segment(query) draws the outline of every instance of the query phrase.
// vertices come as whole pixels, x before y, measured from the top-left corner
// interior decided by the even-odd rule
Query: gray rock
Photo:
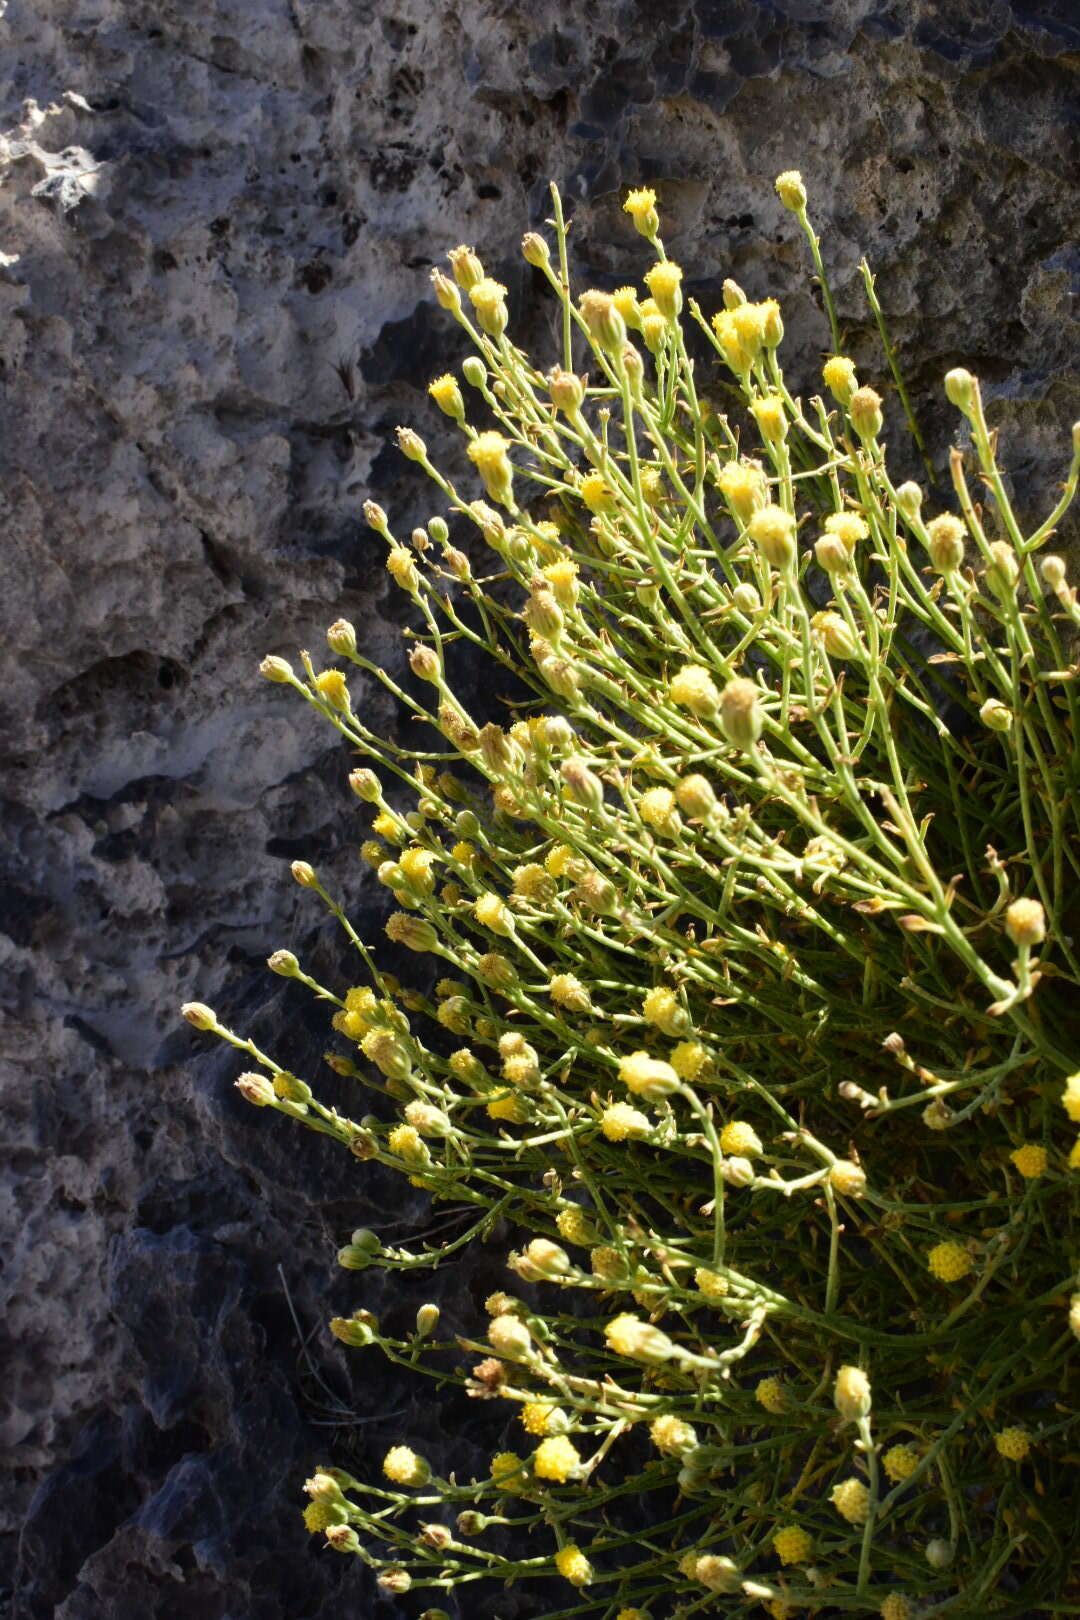
[[[550,1],[372,4],[356,0],[8,1],[0,147],[0,630],[4,832],[0,886],[5,1134],[2,1224],[6,1579],[17,1617],[293,1620],[367,1613],[374,1599],[364,1571],[309,1542],[299,1522],[300,1482],[318,1461],[363,1457],[409,1435],[452,1450],[463,1472],[487,1437],[474,1411],[443,1405],[327,1338],[327,1316],[361,1303],[408,1313],[430,1292],[466,1328],[475,1298],[503,1279],[497,1243],[454,1274],[396,1292],[336,1271],[333,1250],[355,1224],[422,1219],[391,1182],[234,1100],[235,1064],[177,1025],[177,1004],[197,995],[301,1069],[318,1074],[326,1026],[304,998],[264,973],[267,952],[287,943],[336,984],[351,974],[343,944],[287,876],[289,859],[309,857],[376,934],[380,907],[354,856],[365,821],[343,786],[349,762],[323,727],[254,674],[260,654],[321,647],[324,625],[344,612],[380,660],[402,662],[395,629],[403,617],[359,508],[371,493],[405,530],[433,508],[386,436],[397,420],[446,441],[423,387],[462,350],[428,293],[427,270],[457,240],[474,241],[511,291],[515,328],[542,358],[553,354],[550,312],[516,242],[546,216],[549,175],[569,199],[579,277],[611,287],[645,264],[619,200],[626,185],[656,183],[690,292],[714,306],[725,275],[784,300],[789,374],[812,385],[828,335],[807,283],[805,254],[770,182],[792,164],[806,176],[850,346],[866,378],[884,379],[856,268],[866,252],[938,465],[958,427],[939,390],[942,371],[961,361],[984,377],[1022,513],[1038,514],[1065,468],[1076,394],[1076,13],[1069,0],[936,5],[932,0],[681,0],[666,9],[599,0],[587,16]],[[377,726],[396,723],[384,699],[362,691]],[[530,1613],[530,1599],[508,1594],[497,1613]],[[889,437],[910,462],[895,410]],[[354,1105],[332,1075],[323,1089]]]

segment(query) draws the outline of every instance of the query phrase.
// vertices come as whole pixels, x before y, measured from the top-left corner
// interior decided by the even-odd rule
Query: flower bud
[[[338,619],[327,629],[326,638],[331,651],[339,656],[354,656],[357,649],[357,641],[355,629],[351,623],[344,619]]]
[[[292,863],[290,870],[295,881],[301,886],[306,888],[315,889],[319,887],[317,876],[309,863],[297,860]]]
[[[508,455],[509,441],[497,431],[487,431],[477,435],[467,448],[467,456],[477,468],[490,498],[509,508],[513,505],[512,483],[513,468]]]
[[[875,441],[882,429],[883,424],[882,403],[881,397],[871,387],[860,387],[851,397],[848,408],[853,427],[864,443]]]
[[[867,1187],[867,1177],[862,1168],[851,1161],[838,1160],[829,1168],[828,1181],[835,1191],[846,1197],[859,1198],[863,1196]]]
[[[420,1530],[420,1539],[427,1546],[436,1550],[444,1550],[453,1542],[453,1534],[447,1526],[436,1523],[430,1523],[422,1526]]]
[[[474,1510],[466,1510],[457,1517],[456,1526],[459,1534],[463,1536],[474,1536],[481,1533],[488,1523],[488,1517]]]
[[[750,517],[747,527],[751,538],[758,547],[767,563],[778,570],[785,570],[791,567],[795,558],[795,518],[776,505],[767,505]]]
[[[296,975],[299,969],[298,958],[289,950],[276,950],[268,959],[267,964],[271,971],[281,976],[292,977]]]
[[[546,1239],[534,1239],[528,1244],[523,1256],[538,1276],[548,1280],[554,1280],[569,1273],[571,1266],[570,1258],[566,1251],[558,1245]]]
[[[516,1316],[504,1314],[493,1318],[488,1327],[488,1339],[494,1350],[504,1359],[518,1361],[530,1358],[533,1353],[532,1337],[527,1326]]]
[[[951,1544],[940,1538],[934,1538],[926,1544],[924,1550],[924,1556],[932,1568],[939,1571],[948,1568],[953,1561],[955,1554],[955,1549]]]
[[[708,820],[715,812],[717,805],[716,795],[709,781],[702,775],[695,774],[681,779],[676,789],[676,798],[679,806],[688,817],[700,820]]]
[[[626,341],[626,327],[623,318],[619,313],[610,294],[590,289],[579,298],[580,311],[590,334],[597,346],[609,354],[618,355]]]
[[[489,278],[485,277],[469,289],[469,296],[481,328],[489,337],[498,338],[505,332],[508,321],[508,313],[505,301],[507,287]]]
[[[635,1095],[650,1101],[657,1101],[670,1095],[680,1088],[679,1075],[669,1063],[651,1058],[645,1051],[639,1051],[620,1059],[618,1072],[620,1081]]]
[[[644,276],[645,281],[660,313],[669,321],[675,321],[681,313],[683,300],[681,286],[683,272],[680,266],[669,260],[663,260],[653,266]]]
[[[365,519],[370,527],[385,537],[388,533],[388,522],[387,515],[382,507],[377,503],[371,500],[366,500],[363,504],[363,511]]]
[[[361,1310],[356,1312],[349,1318],[333,1318],[329,1324],[331,1333],[338,1341],[355,1348],[365,1347],[376,1341],[378,1321],[370,1312]]]
[[[604,787],[600,779],[589,767],[587,761],[578,756],[572,756],[561,764],[560,773],[564,786],[565,797],[594,813],[598,812],[604,807]]]
[[[561,637],[564,626],[564,617],[555,596],[550,590],[542,589],[533,592],[524,610],[523,616],[530,631],[556,644]]]
[[[267,655],[261,662],[259,666],[260,673],[265,679],[277,683],[286,683],[294,680],[294,674],[291,664],[285,659],[272,655]]]
[[[1046,924],[1045,913],[1039,901],[1027,898],[1014,900],[1007,908],[1005,914],[1005,928],[1007,936],[1014,945],[1032,947],[1042,943],[1046,936]]]
[[[473,249],[469,246],[461,245],[449,251],[447,255],[450,262],[455,281],[463,290],[468,291],[484,279],[484,267]]]
[[[923,493],[919,485],[913,481],[908,481],[901,484],[895,491],[895,499],[897,507],[905,518],[913,521],[919,514],[923,497]]]
[[[779,395],[773,394],[753,401],[750,408],[763,438],[769,444],[778,445],[787,438],[789,426],[786,410],[782,399]]]
[[[753,681],[737,676],[725,686],[720,696],[719,717],[721,732],[731,745],[748,750],[758,741],[762,733],[764,721],[759,689]]]
[[[815,557],[819,566],[831,577],[849,573],[852,565],[852,554],[842,539],[837,534],[827,533],[818,539],[815,544]]]
[[[361,1544],[359,1536],[353,1527],[347,1524],[331,1524],[326,1527],[325,1532],[327,1545],[340,1553],[359,1553]]]
[[[427,456],[427,449],[425,443],[415,431],[405,426],[398,426],[395,430],[398,447],[408,459],[418,462],[423,462]]]
[[[367,803],[377,803],[381,796],[381,786],[378,778],[374,772],[368,768],[360,767],[350,772],[348,779],[350,788],[358,798]]]
[[[737,1187],[743,1187],[750,1186],[757,1177],[751,1160],[741,1155],[736,1155],[724,1159],[721,1165],[721,1175],[727,1184]]]
[[[778,195],[784,207],[793,213],[800,214],[806,210],[807,195],[800,171],[783,171],[776,179],[775,186]]]
[[[538,268],[547,264],[550,258],[550,249],[545,239],[536,232],[528,232],[522,238],[521,249],[524,259],[531,265]]]
[[[966,525],[958,518],[950,514],[940,514],[927,525],[927,548],[933,570],[941,574],[948,574],[957,570],[963,564],[967,534]]]
[[[466,381],[474,388],[481,389],[485,387],[487,379],[487,368],[483,360],[477,355],[468,355],[462,364],[462,372]]]
[[[464,420],[465,409],[460,387],[455,377],[449,373],[445,373],[432,381],[428,386],[428,392],[433,401],[444,414],[460,424]]]
[[[945,390],[948,400],[966,416],[970,418],[974,411],[977,385],[975,378],[964,368],[955,368],[947,373],[944,380]]]
[[[202,1031],[209,1031],[218,1028],[218,1020],[213,1010],[205,1004],[198,1002],[189,1002],[184,1004],[181,1009],[182,1017],[195,1028]]]
[[[605,1337],[608,1348],[618,1355],[641,1362],[646,1365],[659,1365],[671,1359],[676,1352],[676,1347],[670,1337],[654,1325],[627,1314],[622,1314],[609,1321],[605,1329]]]
[[[1014,597],[1019,574],[1019,565],[1013,548],[1005,542],[998,541],[991,544],[990,549],[992,560],[986,571],[986,580],[1000,601],[1007,601]]]
[[[273,1104],[276,1095],[271,1081],[264,1075],[253,1071],[249,1071],[241,1075],[234,1084],[246,1101],[255,1106],[267,1106]]]
[[[406,1569],[400,1566],[393,1565],[382,1569],[376,1578],[376,1585],[382,1592],[392,1595],[403,1595],[411,1589],[412,1583],[412,1577]]]
[[[572,416],[579,412],[585,397],[585,379],[557,366],[547,373],[545,380],[552,403],[567,415]]]
[[[631,190],[624,202],[623,209],[631,216],[636,230],[651,241],[657,236],[660,226],[659,217],[656,208],[656,194],[652,188],[643,187]]]
[[[442,671],[439,657],[434,648],[424,643],[415,646],[411,651],[409,657],[410,668],[417,677],[436,685],[440,684]]]
[[[855,1366],[845,1365],[838,1370],[834,1385],[834,1404],[841,1417],[847,1421],[858,1421],[870,1415],[872,1398],[870,1382],[865,1372]]]
[[[416,1316],[416,1335],[420,1338],[426,1338],[434,1332],[439,1322],[441,1313],[437,1304],[427,1303],[420,1306]]]
[[[826,611],[814,614],[811,619],[811,625],[820,637],[828,657],[849,660],[860,657],[861,648],[847,621],[838,613]]]
[[[390,940],[418,953],[434,952],[438,946],[438,936],[433,925],[426,921],[403,912],[398,912],[391,915],[385,926],[385,933]]]
[[[1041,559],[1040,566],[1040,573],[1043,579],[1055,593],[1060,594],[1066,582],[1066,565],[1063,558],[1055,554],[1048,554]]]
[[[1008,732],[1012,726],[1014,717],[1012,711],[1006,704],[995,698],[989,698],[980,706],[979,717],[983,724],[990,730],[1001,733]]]
[[[731,310],[747,302],[746,296],[739,284],[730,278],[726,278],[723,283],[722,293],[724,309]]]
[[[734,587],[732,594],[732,603],[744,614],[751,615],[760,611],[762,604],[760,595],[756,587],[746,581]]]
[[[461,309],[461,301],[458,289],[454,282],[447,277],[443,271],[436,267],[431,270],[430,279],[437,301],[442,308],[453,313],[458,313]]]

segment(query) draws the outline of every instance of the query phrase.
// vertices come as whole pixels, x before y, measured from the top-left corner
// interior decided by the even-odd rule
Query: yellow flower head
[[[806,209],[807,195],[800,171],[788,170],[778,175],[775,182],[776,191],[784,207],[792,212],[799,213]]]
[[[615,289],[612,295],[614,305],[623,318],[628,328],[636,330],[640,329],[641,317],[641,311],[636,289],[632,286],[628,285]]]
[[[490,1466],[492,1479],[505,1494],[517,1495],[527,1488],[527,1465],[521,1457],[511,1452],[501,1452],[492,1457]]]
[[[1009,1157],[1023,1179],[1037,1179],[1046,1172],[1048,1161],[1048,1155],[1045,1148],[1036,1144],[1026,1143],[1012,1152]]]
[[[561,1236],[569,1242],[581,1246],[588,1246],[595,1241],[596,1235],[583,1209],[575,1204],[559,1212],[556,1221],[557,1228]]]
[[[638,1051],[620,1060],[619,1067],[619,1079],[633,1094],[652,1101],[669,1095],[678,1089],[680,1082],[675,1070],[668,1063],[653,1059],[645,1051]]]
[[[729,1285],[727,1280],[723,1275],[704,1267],[698,1267],[695,1271],[695,1284],[700,1293],[711,1303],[717,1303],[729,1293]]]
[[[751,410],[763,438],[769,444],[780,444],[787,436],[789,424],[783,400],[779,395],[773,394],[752,402]]]
[[[542,1437],[558,1431],[560,1426],[565,1427],[565,1416],[558,1407],[550,1403],[539,1401],[525,1403],[520,1412],[520,1419],[527,1432],[535,1436]]]
[[[854,1476],[834,1486],[829,1498],[842,1518],[855,1525],[865,1523],[869,1515],[870,1501],[870,1493],[866,1484]]]
[[[526,1100],[514,1091],[496,1097],[485,1105],[485,1110],[489,1118],[497,1121],[515,1124],[525,1123],[530,1118],[530,1109]]]
[[[669,681],[669,694],[675,703],[688,709],[699,718],[712,718],[719,708],[720,694],[709,672],[702,666],[692,664],[683,667]]]
[[[316,676],[314,684],[319,695],[332,707],[343,712],[349,712],[350,700],[345,676],[341,671],[332,669],[323,672]]]
[[[872,1392],[869,1378],[863,1369],[850,1365],[844,1365],[838,1370],[834,1384],[834,1404],[840,1416],[847,1421],[856,1421],[870,1414],[872,1403]]]
[[[312,1500],[304,1510],[302,1516],[306,1529],[313,1534],[326,1529],[332,1524],[341,1522],[341,1510],[328,1500]]]
[[[673,832],[677,824],[675,794],[665,787],[653,787],[642,794],[637,807],[643,821],[658,832]]]
[[[507,936],[512,932],[512,919],[501,897],[492,893],[485,893],[478,898],[474,904],[474,909],[477,921],[483,926],[500,935]]]
[[[809,1561],[813,1550],[813,1541],[808,1532],[797,1526],[784,1526],[773,1536],[773,1549],[782,1564],[803,1564]]]
[[[560,844],[553,847],[545,858],[544,864],[547,871],[554,877],[561,878],[568,874],[569,863],[576,859],[575,852],[571,847],[564,844]]]
[[[772,1415],[781,1416],[788,1410],[788,1402],[783,1383],[779,1378],[774,1376],[761,1379],[754,1390],[755,1398],[762,1407]]]
[[[490,498],[509,507],[512,503],[512,488],[513,468],[508,456],[509,442],[501,433],[491,430],[477,434],[468,446],[467,455],[477,468]]]
[[[643,1000],[642,1014],[645,1022],[673,1037],[687,1034],[690,1022],[689,1017],[673,991],[665,986],[657,986],[647,992]]]
[[[851,1161],[838,1160],[830,1168],[827,1179],[834,1190],[844,1196],[858,1199],[866,1192],[867,1178],[862,1168]]]
[[[426,1163],[430,1157],[429,1152],[415,1127],[406,1124],[395,1127],[388,1135],[387,1142],[391,1152],[410,1162],[417,1163]]]
[[[915,1611],[906,1597],[900,1593],[889,1593],[882,1602],[879,1611],[881,1620],[914,1620]]]
[[[825,531],[834,535],[842,541],[850,553],[854,552],[857,543],[867,538],[870,530],[864,519],[854,512],[845,511],[828,515],[824,524]]]
[[[588,1013],[592,1011],[592,1003],[589,991],[574,974],[555,974],[549,983],[549,993],[555,1004],[573,1012]]]
[[[712,325],[722,357],[727,365],[738,377],[745,379],[755,359],[755,353],[744,346],[734,320],[736,311],[724,309],[713,315]]]
[[[386,1455],[383,1461],[383,1473],[393,1482],[407,1485],[418,1486],[427,1482],[431,1476],[431,1469],[425,1460],[407,1446],[394,1446]]]
[[[603,1134],[609,1141],[619,1142],[636,1137],[647,1136],[653,1129],[652,1123],[646,1114],[626,1103],[614,1103],[605,1108],[600,1118],[600,1126]]]
[[[761,468],[756,462],[730,461],[722,466],[718,479],[719,489],[740,522],[747,524],[756,511],[767,503],[767,485]]]
[[[595,515],[608,515],[616,510],[617,502],[614,493],[607,484],[601,474],[593,471],[584,478],[579,491],[581,498],[589,510]]]
[[[968,1250],[955,1241],[945,1241],[934,1246],[928,1253],[927,1262],[932,1275],[939,1280],[946,1282],[959,1281],[968,1275],[973,1268],[974,1263]]]
[[[844,356],[833,356],[826,361],[822,370],[823,379],[830,392],[839,404],[846,406],[859,386],[853,361]]]
[[[448,416],[460,421],[464,415],[464,405],[459,385],[456,378],[451,373],[445,373],[431,382],[428,387],[429,394],[438,407]]]
[[[653,1420],[649,1430],[653,1443],[663,1456],[680,1456],[698,1444],[697,1434],[692,1425],[672,1414],[665,1414]]]
[[[680,1041],[669,1054],[669,1062],[681,1080],[692,1082],[699,1077],[709,1060],[709,1055],[705,1047],[696,1041]]]
[[[580,1472],[581,1458],[574,1444],[563,1434],[543,1440],[533,1455],[532,1462],[533,1471],[538,1478],[557,1483],[564,1483]]]
[[[920,1461],[919,1455],[910,1445],[898,1444],[886,1451],[882,1459],[883,1467],[888,1479],[893,1483],[899,1483],[911,1476]]]
[[[1067,1078],[1061,1100],[1069,1119],[1075,1123],[1080,1123],[1080,1071]]]
[[[753,513],[747,526],[751,538],[757,546],[765,560],[772,568],[785,569],[791,566],[795,557],[795,519],[780,507],[770,504]]]
[[[468,289],[468,295],[476,312],[481,328],[490,336],[500,336],[506,327],[508,318],[505,300],[507,292],[506,287],[491,278],[484,277]]]
[[[562,558],[543,567],[542,573],[547,580],[558,603],[565,608],[571,608],[576,604],[579,592],[578,579],[578,566],[571,558]]]
[[[683,273],[681,267],[668,259],[653,266],[645,275],[645,280],[660,313],[668,320],[676,320],[681,311],[682,305],[681,285]]]
[[[631,190],[624,201],[623,208],[631,217],[637,230],[643,235],[651,239],[659,232],[659,220],[656,208],[656,194],[652,188],[644,187]]]
[[[720,1133],[719,1141],[722,1151],[726,1154],[750,1158],[761,1155],[764,1150],[760,1139],[753,1127],[743,1121],[732,1121],[727,1124]]]
[[[588,1584],[593,1578],[594,1572],[588,1559],[576,1545],[568,1544],[559,1550],[555,1558],[556,1567],[561,1575],[573,1586],[580,1587]]]
[[[1030,1435],[1025,1428],[1018,1426],[1005,1428],[994,1436],[997,1453],[1007,1460],[1019,1462],[1026,1458],[1031,1448]]]

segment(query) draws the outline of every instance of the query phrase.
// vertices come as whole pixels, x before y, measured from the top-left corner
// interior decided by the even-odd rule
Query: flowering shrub
[[[385,933],[417,957],[418,989],[389,976],[307,862],[292,875],[339,920],[364,982],[322,987],[284,950],[269,963],[334,1006],[332,1069],[391,1098],[396,1120],[348,1119],[197,1002],[184,1013],[256,1062],[236,1083],[247,1100],[299,1120],[475,1218],[452,1245],[404,1250],[357,1231],[338,1257],[350,1270],[431,1268],[502,1221],[521,1233],[507,1265],[522,1292],[496,1294],[468,1340],[440,1339],[437,1307],[423,1307],[413,1339],[393,1338],[364,1307],[330,1325],[339,1340],[435,1371],[522,1418],[517,1447],[494,1456],[485,1479],[443,1479],[408,1445],[393,1446],[378,1478],[327,1468],[308,1481],[307,1526],[375,1568],[385,1591],[444,1591],[486,1579],[548,1578],[551,1616],[882,1615],[1070,1613],[1079,1292],[1074,1170],[1080,1168],[1077,903],[1077,599],[1062,558],[1045,550],[1077,487],[1080,429],[1061,497],[1031,534],[1015,517],[974,377],[956,369],[944,381],[971,443],[952,452],[950,500],[892,480],[883,449],[883,402],[843,354],[802,182],[787,173],[776,188],[808,239],[834,335],[824,397],[794,398],[779,363],[781,310],[726,283],[720,312],[684,306],[681,269],[665,255],[653,192],[633,191],[625,205],[652,254],[645,287],[570,295],[562,204],[553,189],[555,249],[530,232],[522,251],[549,283],[562,317],[559,361],[544,372],[509,339],[506,292],[463,247],[433,287],[477,352],[431,385],[433,403],[457,424],[484,497],[444,476],[413,429],[399,429],[400,447],[436,484],[441,511],[405,543],[373,502],[365,513],[413,610],[409,686],[369,661],[350,623],[330,626],[331,669],[266,658],[262,674],[297,691],[367,759],[348,782],[373,819],[362,852],[397,903]],[[451,673],[460,649],[493,664],[507,724],[468,712]],[[424,729],[409,749],[372,733],[360,693],[379,680]],[[689,358],[691,322],[716,353],[713,368]],[[625,1497],[646,1504],[647,1534],[620,1516]]]

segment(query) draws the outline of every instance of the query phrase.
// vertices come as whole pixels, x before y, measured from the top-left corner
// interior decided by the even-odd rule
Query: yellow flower
[[[748,529],[751,538],[758,547],[765,561],[773,568],[785,569],[791,566],[795,557],[795,519],[780,507],[770,504],[755,512],[749,520]]]
[[[654,1127],[646,1114],[626,1103],[614,1103],[604,1109],[600,1118],[600,1126],[603,1134],[609,1141],[617,1142],[649,1134]]]
[[[774,394],[754,401],[750,407],[763,438],[768,444],[778,444],[787,437],[789,423],[783,400],[779,395]]]
[[[782,1564],[802,1564],[809,1561],[813,1548],[813,1539],[804,1529],[797,1526],[784,1526],[773,1536],[773,1549]]]
[[[595,515],[606,515],[616,511],[617,501],[614,493],[599,473],[592,472],[583,479],[579,493],[585,505]]]
[[[631,217],[637,230],[651,240],[659,231],[659,220],[656,208],[656,194],[652,188],[643,187],[631,190],[624,201],[623,208]]]
[[[419,578],[412,553],[404,547],[394,546],[388,554],[385,566],[397,584],[403,589],[415,595],[419,587]]]
[[[430,1479],[431,1471],[427,1462],[410,1448],[405,1446],[394,1446],[386,1455],[383,1461],[383,1472],[391,1481],[401,1484],[417,1486],[424,1484]]]
[[[830,1167],[828,1178],[830,1185],[843,1196],[859,1198],[866,1192],[867,1179],[864,1171],[851,1161],[841,1160],[836,1162]]]
[[[764,1409],[773,1415],[782,1415],[787,1411],[788,1403],[783,1383],[779,1378],[772,1376],[761,1379],[754,1390],[755,1398]]]
[[[663,1456],[679,1456],[697,1446],[697,1435],[692,1425],[672,1414],[665,1414],[653,1420],[649,1430],[652,1441]]]
[[[719,708],[720,694],[710,674],[704,667],[691,664],[678,671],[669,681],[669,693],[675,703],[688,709],[699,718],[712,718]]]
[[[767,503],[767,486],[761,468],[754,462],[730,461],[721,468],[718,481],[721,492],[741,523],[747,524],[755,512]]]
[[[726,1278],[714,1271],[700,1266],[695,1272],[695,1283],[697,1288],[710,1303],[715,1303],[723,1299],[729,1293],[729,1285]]]
[[[561,1423],[565,1421],[565,1416],[558,1407],[550,1403],[539,1401],[526,1403],[519,1414],[521,1422],[528,1433],[541,1437],[549,1434],[558,1429]]]
[[[313,1500],[303,1511],[303,1520],[308,1532],[314,1534],[341,1520],[341,1510],[335,1507],[332,1502],[323,1500]]]
[[[805,210],[807,199],[806,191],[800,172],[796,170],[788,170],[778,175],[775,182],[776,191],[784,207],[793,212],[800,213]]]
[[[840,1416],[847,1421],[856,1421],[867,1416],[871,1412],[872,1400],[871,1386],[866,1371],[851,1365],[844,1365],[838,1370],[834,1384],[834,1404]]]
[[[467,455],[477,468],[489,497],[508,507],[513,504],[512,485],[513,469],[508,455],[509,441],[497,431],[484,431],[468,444]]]
[[[351,705],[345,676],[340,670],[327,670],[316,676],[314,684],[318,693],[330,706],[343,712],[348,712]]]
[[[1026,1143],[1012,1152],[1009,1157],[1023,1179],[1036,1179],[1042,1176],[1047,1169],[1048,1157],[1046,1149],[1036,1144]]]
[[[955,1241],[945,1241],[934,1246],[928,1253],[927,1260],[929,1268],[933,1276],[945,1282],[952,1282],[960,1280],[969,1274],[973,1267],[974,1263],[968,1251]]]
[[[690,1019],[674,992],[665,986],[656,986],[645,994],[642,1010],[644,1021],[673,1037],[687,1033]]]
[[[882,1459],[884,1470],[891,1483],[899,1483],[910,1477],[920,1461],[918,1453],[910,1445],[898,1444],[886,1451]]]
[[[673,791],[663,787],[654,787],[642,794],[637,807],[643,821],[655,830],[672,833],[677,829],[676,801]]]
[[[398,1126],[391,1130],[387,1140],[390,1151],[411,1162],[418,1163],[427,1162],[429,1153],[418,1132],[413,1126],[407,1124]]]
[[[1026,1458],[1031,1448],[1030,1435],[1025,1428],[1018,1426],[1011,1426],[995,1434],[995,1446],[999,1454],[1008,1460],[1019,1462]]]
[[[501,1452],[492,1457],[490,1466],[492,1479],[504,1493],[514,1495],[520,1494],[527,1486],[527,1465],[521,1457],[511,1452]]]
[[[849,511],[830,514],[825,520],[824,527],[827,533],[834,535],[844,543],[849,553],[853,553],[858,542],[866,539],[869,534],[868,525],[861,517]]]
[[[512,932],[512,919],[501,897],[492,893],[485,893],[478,898],[474,904],[474,910],[478,922],[495,933],[506,936]]]
[[[525,1123],[530,1117],[530,1107],[518,1093],[507,1093],[492,1100],[486,1104],[485,1110],[488,1116],[494,1120],[517,1124]]]
[[[673,1048],[669,1055],[670,1064],[681,1079],[692,1082],[700,1075],[708,1061],[708,1053],[705,1047],[695,1041],[682,1041]]]
[[[1070,1151],[1067,1163],[1070,1170],[1080,1170],[1080,1138],[1078,1138]]]
[[[564,844],[557,844],[549,851],[544,861],[545,869],[553,876],[561,878],[567,875],[570,862],[576,859],[575,851],[571,847]]]
[[[595,1241],[596,1234],[581,1207],[576,1204],[560,1211],[556,1220],[557,1229],[562,1237],[573,1244],[586,1247]]]
[[[590,1266],[594,1275],[605,1281],[615,1281],[624,1279],[627,1273],[627,1263],[618,1250],[610,1246],[599,1246],[590,1252]]]
[[[629,328],[640,329],[641,311],[636,290],[633,286],[627,285],[614,290],[612,297],[613,303]]]
[[[851,1524],[864,1524],[869,1516],[870,1502],[870,1493],[866,1483],[856,1478],[852,1477],[834,1486],[830,1494],[830,1499],[840,1515]]]
[[[854,362],[847,357],[834,356],[829,358],[823,367],[822,374],[827,387],[839,404],[847,406],[858,385]]]
[[[1070,1120],[1075,1123],[1080,1123],[1080,1070],[1066,1079],[1061,1101]]]
[[[578,565],[571,559],[565,557],[547,565],[541,571],[548,581],[557,600],[562,607],[569,608],[576,604],[578,596]]]
[[[483,330],[490,336],[500,336],[505,329],[508,318],[505,300],[508,288],[489,277],[483,277],[468,289],[468,295],[476,311],[478,320]]]
[[[619,1067],[619,1079],[633,1094],[652,1101],[669,1095],[678,1089],[680,1082],[675,1070],[668,1063],[653,1059],[644,1051],[638,1051],[620,1060]]]
[[[660,313],[668,320],[676,320],[681,311],[682,305],[681,285],[683,272],[680,266],[669,260],[658,262],[646,273],[644,278]]]
[[[533,1471],[538,1478],[563,1484],[579,1472],[581,1465],[581,1458],[574,1444],[563,1434],[543,1440],[533,1455],[532,1462]]]
[[[428,391],[433,400],[442,411],[453,419],[460,421],[464,415],[464,404],[458,382],[452,374],[446,373],[429,383]]]
[[[905,1596],[899,1593],[891,1593],[882,1601],[879,1613],[882,1620],[914,1620],[915,1611]]]
[[[764,1150],[761,1141],[753,1127],[743,1121],[731,1121],[721,1131],[719,1139],[721,1149],[726,1154],[751,1158],[762,1154]]]
[[[588,1559],[575,1544],[568,1544],[559,1550],[554,1559],[560,1574],[571,1584],[577,1587],[587,1585],[593,1578],[593,1569]]]

